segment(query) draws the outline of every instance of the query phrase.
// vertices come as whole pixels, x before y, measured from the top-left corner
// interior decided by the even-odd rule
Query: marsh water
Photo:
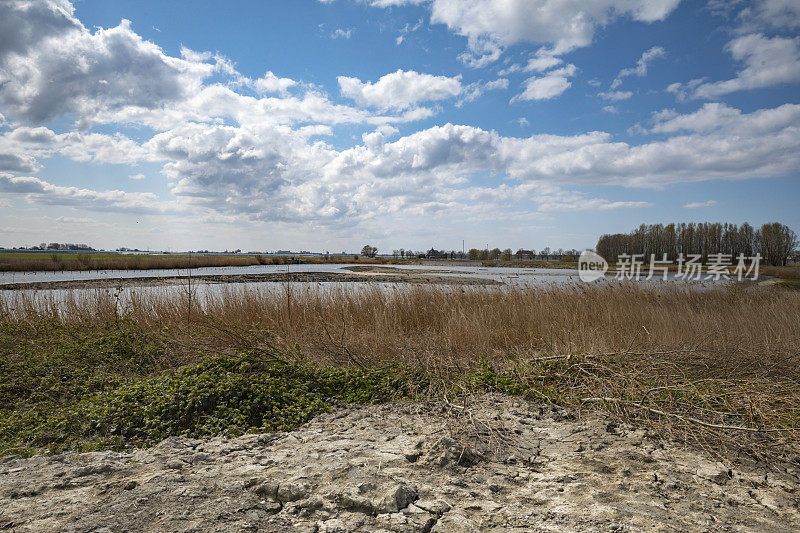
[[[294,264],[290,265],[261,265],[237,267],[208,267],[191,269],[105,270],[51,272],[0,272],[0,290],[5,285],[22,283],[65,282],[123,279],[142,279],[143,285],[116,289],[80,288],[29,288],[0,291],[0,300],[8,306],[38,304],[50,306],[90,298],[100,292],[112,292],[122,306],[136,296],[176,296],[188,294],[188,277],[258,274],[338,273],[353,274],[349,267],[365,267],[357,264]],[[299,296],[305,291],[329,291],[337,288],[395,290],[405,290],[425,282],[425,274],[436,278],[435,284],[442,287],[456,287],[467,290],[501,290],[505,288],[568,287],[582,284],[577,271],[572,269],[521,268],[468,266],[392,265],[391,269],[402,273],[417,274],[424,277],[412,283],[372,280],[369,272],[363,274],[363,281],[280,282],[276,281],[256,282],[192,283],[191,294],[198,303],[211,296],[255,291],[284,293],[288,290]],[[166,278],[187,277],[186,282],[182,281],[168,285],[147,285],[147,278]],[[694,286],[713,286],[721,281],[705,280],[690,282]],[[463,284],[471,280],[491,280],[493,285]],[[670,274],[667,283],[687,283]],[[614,282],[614,278],[610,276],[594,283]],[[641,283],[666,283],[660,279],[648,281],[643,279]]]

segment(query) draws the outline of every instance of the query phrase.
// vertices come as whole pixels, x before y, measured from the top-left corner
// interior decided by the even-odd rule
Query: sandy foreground
[[[207,439],[170,438],[152,448],[123,453],[105,452],[0,459],[0,530],[27,532],[216,531],[289,531],[328,532],[371,531],[800,531],[800,472],[790,467],[728,466],[701,450],[661,442],[642,429],[618,425],[598,414],[579,418],[572,413],[502,397],[489,397],[473,415],[443,416],[441,409],[411,404],[343,408],[317,418],[294,432]]]

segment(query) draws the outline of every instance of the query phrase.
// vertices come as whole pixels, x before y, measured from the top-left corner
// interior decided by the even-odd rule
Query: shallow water
[[[0,272],[0,285],[18,283],[71,281],[81,281],[98,279],[167,277],[182,276],[222,275],[281,273],[290,272],[349,272],[344,268],[355,266],[365,266],[356,264],[294,264],[292,265],[264,265],[221,267],[207,267],[190,269],[110,270],[15,272]],[[577,274],[577,270],[517,268],[490,268],[458,265],[454,266],[398,265],[386,265],[395,268],[406,270],[426,270],[443,275],[478,277],[500,281],[511,276],[535,276]]]
[[[497,281],[503,284],[490,286],[434,284],[446,290],[502,290],[506,288],[567,287],[582,285],[577,270],[567,269],[515,268],[464,266],[391,265],[395,268],[405,270],[424,270],[435,276],[458,278],[479,278]],[[120,308],[129,305],[132,299],[153,296],[175,297],[188,295],[188,285],[179,285],[127,287],[118,289],[74,288],[0,290],[0,300],[8,308],[51,306],[62,308],[78,302],[109,295],[114,296]],[[9,273],[0,274],[0,285],[14,283],[71,281],[100,279],[186,276],[190,271],[179,269],[159,269],[138,271],[124,270]],[[194,283],[191,288],[192,300],[200,305],[207,298],[231,293],[235,295],[250,292],[286,294],[287,283],[274,281],[251,283]],[[371,281],[369,275],[364,275],[364,282],[292,282],[287,286],[295,297],[300,297],[306,291],[332,291],[338,289],[378,289],[383,291],[406,290],[419,284]],[[278,273],[287,273],[287,265],[257,265],[244,267],[214,267],[191,269],[191,276]],[[334,272],[353,273],[345,268],[354,264],[302,264],[288,266],[288,272]],[[697,287],[708,287],[719,285],[719,281],[704,281],[685,282],[670,274],[668,281],[656,280],[639,282],[648,284],[681,283]],[[607,277],[593,283],[614,283],[614,277]]]

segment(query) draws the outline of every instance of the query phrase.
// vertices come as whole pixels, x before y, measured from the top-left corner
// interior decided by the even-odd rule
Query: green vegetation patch
[[[196,364],[164,370],[168,345],[156,336],[149,336],[132,324],[125,324],[118,330],[82,333],[69,327],[52,325],[48,330],[3,330],[0,337],[0,454],[97,450],[149,445],[171,435],[194,437],[217,435],[235,436],[250,432],[265,432],[291,430],[338,404],[383,402],[410,397],[426,380],[424,374],[404,367],[393,366],[371,369],[347,367],[323,367],[300,362],[281,362],[260,353],[208,357]],[[28,337],[27,343],[9,341]]]

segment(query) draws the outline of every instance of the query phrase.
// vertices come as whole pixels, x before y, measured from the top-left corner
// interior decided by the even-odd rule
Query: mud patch
[[[503,285],[501,281],[470,277],[433,275],[422,272],[397,269],[398,273],[369,273],[315,272],[246,274],[216,275],[200,275],[191,277],[192,284],[260,283],[284,283],[288,282],[325,283],[335,282],[346,283],[359,283],[363,282],[386,283],[434,284],[455,285]],[[190,279],[186,276],[164,276],[158,277],[124,278],[105,278],[101,279],[16,283],[0,285],[0,290],[71,289],[109,289],[148,286],[163,286],[186,285]]]

